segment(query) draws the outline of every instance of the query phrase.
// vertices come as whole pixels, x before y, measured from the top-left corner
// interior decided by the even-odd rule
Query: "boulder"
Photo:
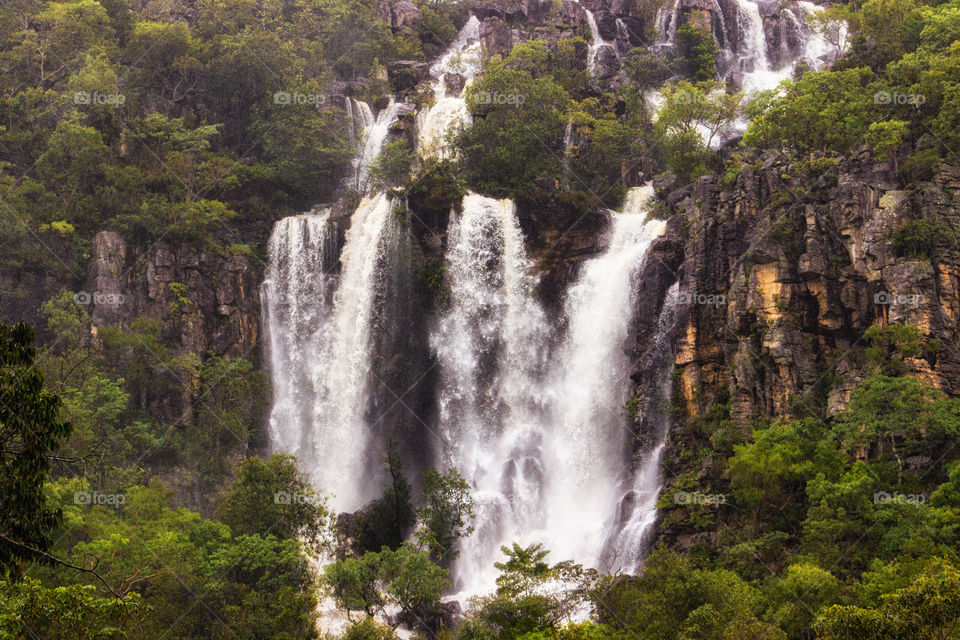
[[[407,0],[400,0],[393,3],[391,8],[392,26],[395,31],[400,32],[412,33],[423,22],[423,16],[422,12],[414,3]]]
[[[411,90],[421,82],[429,78],[430,65],[428,63],[410,60],[396,60],[388,63],[387,67],[389,82],[396,92],[401,93]]]

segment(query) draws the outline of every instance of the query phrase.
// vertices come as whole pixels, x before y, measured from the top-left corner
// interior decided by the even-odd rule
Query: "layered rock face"
[[[145,317],[158,321],[162,338],[179,354],[196,354],[202,356],[210,351],[220,355],[244,358],[255,362],[259,360],[260,319],[259,286],[262,268],[252,256],[211,254],[193,247],[161,242],[145,248],[129,244],[116,232],[104,231],[93,237],[84,293],[88,296],[91,330],[94,335],[104,326],[128,327],[136,318]],[[164,420],[174,422],[188,417],[190,404],[189,390],[185,389],[182,397],[151,399],[149,409]]]
[[[960,173],[945,165],[930,184],[902,191],[882,165],[872,164],[865,153],[815,175],[800,175],[800,168],[770,159],[761,168],[745,168],[731,185],[722,186],[713,175],[681,190],[661,192],[672,218],[669,236],[655,250],[653,285],[676,276],[686,306],[674,339],[678,386],[675,392],[688,421],[702,416],[718,398],[730,398],[730,417],[737,426],[748,430],[757,416],[788,417],[823,409],[828,416],[843,408],[851,391],[869,374],[864,355],[864,332],[876,323],[914,324],[937,348],[903,361],[909,373],[952,395],[960,394],[960,350],[957,339],[960,314],[960,251],[944,236],[934,258],[898,256],[892,244],[897,232],[913,219],[932,218],[955,230],[960,229]]]

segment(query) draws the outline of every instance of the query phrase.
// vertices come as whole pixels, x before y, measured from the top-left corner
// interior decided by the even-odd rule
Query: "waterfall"
[[[450,152],[448,137],[457,133],[470,124],[470,117],[466,101],[462,96],[465,90],[481,71],[482,49],[479,38],[480,21],[472,15],[446,54],[431,67],[432,87],[435,102],[430,108],[423,111],[418,115],[418,150],[423,157],[446,158]],[[448,80],[453,74],[463,78],[463,88],[449,95]]]
[[[548,453],[547,527],[544,533],[549,547],[560,558],[573,558],[587,565],[597,566],[610,522],[617,488],[623,480],[629,445],[625,409],[629,394],[630,359],[626,351],[633,338],[630,331],[636,301],[636,278],[651,244],[666,229],[663,220],[645,220],[654,189],[649,185],[629,191],[623,213],[614,213],[609,243],[604,253],[583,265],[579,278],[567,293],[563,307],[568,327],[550,367],[553,377],[549,382],[553,424],[545,448]]]
[[[365,133],[374,124],[375,120],[371,107],[365,102],[351,97],[346,99],[345,107],[351,124],[350,134],[351,136],[351,142],[355,145],[359,152],[361,143],[364,139]],[[356,169],[359,157],[354,159],[353,165]]]
[[[312,454],[308,426],[312,421],[312,357],[318,337],[315,327],[324,325],[328,320],[336,278],[333,272],[337,258],[335,240],[329,228],[330,210],[326,209],[315,213],[285,218],[276,223],[268,244],[269,263],[265,280],[261,288],[266,329],[269,337],[269,350],[274,402],[269,424],[271,440],[275,448],[303,458]]]
[[[775,65],[771,60],[758,0],[733,0],[726,15],[717,0],[712,0],[714,18],[719,24],[719,33],[714,25],[714,38],[718,46],[718,75],[720,80],[733,80],[740,84],[747,98],[760,91],[776,89],[782,81],[791,77],[800,62],[804,61],[811,69],[818,70],[839,56],[840,51],[808,25],[807,18],[821,8],[809,1],[798,2],[796,10],[789,7],[781,8],[781,20],[791,26],[800,42],[799,51],[786,51],[785,61]],[[676,0],[672,5],[661,7],[657,17],[658,40],[652,49],[662,51],[673,48],[677,29],[683,19],[681,8],[682,0]],[[727,128],[718,132],[711,141],[711,148],[717,149],[732,138],[745,132],[749,126],[749,120],[744,116]],[[663,104],[663,99],[658,91],[650,91],[645,97],[654,118]],[[708,127],[701,123],[696,126],[706,144]],[[841,40],[846,32],[841,24],[837,27]],[[781,35],[780,50],[789,49]],[[727,25],[732,25],[734,32],[728,32]]]
[[[381,151],[392,126],[397,121],[400,105],[391,97],[387,106],[378,115],[374,120],[365,126],[363,134],[363,141],[358,154],[353,161],[356,175],[356,189],[363,193],[369,192],[369,174]],[[358,103],[369,112],[369,106],[362,102]]]
[[[564,136],[564,149],[561,164],[564,188],[568,189],[571,172],[571,160],[574,154],[573,145],[573,122],[571,117],[566,124]]]
[[[787,6],[780,9],[784,20],[791,24],[801,42],[800,51],[788,57],[787,62],[776,66],[770,60],[759,0],[733,0],[729,5],[726,13],[717,0],[712,0],[711,12],[717,22],[714,26],[714,38],[718,47],[718,78],[724,80],[737,73],[737,79],[748,94],[776,88],[781,81],[791,76],[799,61],[804,60],[815,70],[839,56],[839,51],[808,26],[806,17],[821,9],[812,2],[804,0],[797,3],[797,10]],[[676,1],[659,9],[656,21],[658,37],[654,50],[668,50],[674,45],[677,30],[683,20],[682,0]]]
[[[464,198],[462,214],[451,216],[446,260],[451,294],[450,306],[432,333],[430,343],[440,365],[439,431],[444,444],[441,464],[457,468],[473,487],[478,512],[477,531],[463,543],[457,566],[462,588],[489,587],[496,573],[492,562],[501,544],[516,537],[526,528],[537,525],[542,461],[540,439],[543,428],[539,381],[545,361],[549,327],[544,313],[533,297],[535,284],[512,202],[469,194]]]
[[[590,75],[595,75],[597,67],[597,62],[601,49],[605,47],[612,47],[613,45],[604,40],[601,35],[594,14],[591,10],[584,8],[585,13],[588,26],[591,33],[591,41],[588,49],[587,70]],[[618,20],[617,28],[620,29],[621,24]],[[617,52],[615,46],[613,51]]]
[[[669,404],[673,389],[673,354],[670,339],[675,325],[679,293],[679,280],[669,289],[659,317],[657,331],[641,360],[642,364],[654,373],[659,384],[637,402],[637,415],[641,417],[645,432],[652,436],[652,446],[642,452],[634,473],[620,501],[613,527],[605,548],[602,565],[610,573],[618,572],[639,573],[650,545],[650,538],[657,515],[656,505],[661,486],[660,462],[669,434]]]
[[[798,0],[797,5],[803,13],[801,22],[809,34],[805,42],[803,59],[807,61],[813,69],[820,69],[826,64],[836,59],[845,52],[848,28],[845,22],[832,22],[829,28],[836,34],[836,43],[830,43],[822,33],[813,32],[808,22],[810,16],[822,10],[822,9],[812,2],[805,0]]]
[[[775,89],[784,79],[791,77],[798,63],[802,60],[815,70],[839,56],[839,51],[828,43],[821,35],[814,32],[807,22],[807,17],[821,9],[811,2],[798,2],[799,16],[797,11],[789,7],[781,9],[783,20],[791,25],[801,43],[799,50],[778,66],[771,63],[767,53],[769,46],[766,40],[763,20],[757,0],[735,0],[739,46],[736,53],[737,66],[728,70],[727,75],[731,72],[742,73],[741,85],[749,95],[761,90]]]
[[[397,244],[400,231],[391,213],[391,202],[384,193],[362,201],[352,218],[341,255],[339,277],[334,274],[328,214],[286,218],[276,223],[270,242],[267,278],[263,286],[274,387],[274,402],[269,424],[273,448],[296,455],[314,485],[333,496],[331,502],[336,511],[356,510],[380,491],[379,477],[371,476],[369,469],[380,467],[368,458],[370,435],[367,412],[371,389],[371,349],[377,291],[383,278],[381,253]]]
[[[593,12],[585,9],[587,21],[591,32],[592,39],[589,46],[588,63],[588,73],[593,74],[596,72],[597,60],[600,48],[606,44],[600,34]]]
[[[649,186],[630,191],[623,213],[614,213],[607,251],[587,263],[565,298],[563,331],[558,344],[551,344],[552,329],[534,295],[535,284],[512,202],[467,195],[462,213],[451,218],[447,259],[451,303],[430,337],[440,368],[439,415],[443,465],[457,467],[472,486],[477,507],[477,531],[462,543],[454,571],[463,596],[492,589],[501,544],[542,542],[555,556],[598,567],[624,481],[629,477],[629,438],[624,407],[628,398],[630,361],[624,350],[629,343],[636,278],[651,243],[664,231],[665,222],[645,219],[654,190]]]

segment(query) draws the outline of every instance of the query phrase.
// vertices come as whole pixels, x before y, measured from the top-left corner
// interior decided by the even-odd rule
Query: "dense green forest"
[[[343,639],[396,638],[384,615],[422,637],[465,640],[724,639],[960,639],[960,401],[912,374],[906,362],[958,347],[931,338],[911,324],[877,323],[863,337],[858,354],[868,370],[843,409],[828,417],[821,406],[799,407],[790,417],[758,416],[748,433],[733,427],[724,397],[674,440],[686,465],[659,498],[661,526],[684,531],[684,544],[658,544],[641,575],[603,575],[537,545],[505,548],[495,592],[475,598],[462,621],[452,625],[441,600],[449,591],[458,541],[474,531],[477,516],[467,483],[456,469],[405,470],[392,446],[382,458],[391,486],[357,518],[341,519],[288,455],[266,453],[270,383],[256,353],[189,353],[178,340],[199,314],[183,283],[168,283],[170,324],[148,316],[92,332],[88,303],[80,298],[94,234],[108,229],[141,246],[167,241],[226,259],[237,255],[263,268],[266,239],[275,220],[336,199],[356,204],[361,195],[344,184],[356,151],[351,127],[330,88],[381,107],[390,95],[427,105],[434,97],[395,71],[395,62],[432,62],[455,40],[472,7],[464,0],[416,0],[423,19],[414,27],[390,25],[374,0],[6,1],[0,9],[0,267],[4,275],[2,301],[20,310],[41,281],[48,293],[28,322],[0,309],[0,489],[0,637],[48,639],[165,638],[315,638],[323,600],[351,614]],[[456,206],[467,189],[573,218],[598,207],[618,208],[625,197],[624,167],[642,166],[677,190],[713,175],[725,186],[776,157],[803,186],[783,197],[807,203],[843,159],[865,153],[891,167],[902,187],[927,184],[941,168],[960,166],[960,0],[835,2],[818,17],[825,31],[838,19],[849,25],[847,50],[827,71],[800,70],[778,90],[745,97],[717,80],[711,30],[691,23],[678,30],[677,55],[666,57],[643,45],[624,56],[622,80],[615,87],[588,72],[590,33],[538,35],[485,59],[483,74],[465,90],[473,125],[456,135],[451,158],[423,158],[404,140],[387,143],[372,173],[413,214],[427,219]],[[940,219],[918,218],[889,239],[900,256],[935,261],[956,238]],[[701,133],[704,122],[712,136],[745,116],[752,120],[741,141],[717,151]],[[428,294],[443,297],[442,268],[428,261],[418,274]],[[188,475],[202,497],[189,501],[170,488],[176,475]],[[524,95],[523,107],[479,99],[481,95]],[[305,98],[299,106],[276,100],[278,92]],[[705,457],[712,461],[707,482],[695,469]],[[655,113],[649,103],[656,88],[665,106]]]

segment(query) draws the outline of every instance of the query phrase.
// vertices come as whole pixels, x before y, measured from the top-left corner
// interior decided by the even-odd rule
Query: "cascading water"
[[[540,379],[545,362],[549,327],[544,313],[534,298],[535,281],[529,274],[530,267],[512,202],[470,194],[464,198],[462,213],[451,218],[447,259],[451,304],[431,335],[431,345],[440,364],[439,429],[444,446],[441,456],[444,466],[456,467],[473,487],[478,513],[476,533],[463,542],[457,572],[463,588],[469,589],[492,584],[492,560],[502,541],[513,538],[529,527],[538,525],[542,471],[540,440],[543,428]]]
[[[554,374],[549,384],[553,424],[546,442],[548,479],[545,510],[548,515],[544,536],[548,547],[560,558],[570,558],[595,567],[610,524],[616,491],[622,480],[629,442],[625,411],[629,388],[630,359],[626,354],[636,297],[636,277],[652,242],[664,232],[665,222],[645,219],[654,191],[649,185],[629,191],[623,213],[614,213],[609,245],[603,254],[583,265],[579,279],[566,294],[564,312],[567,322],[567,331],[549,369]]]
[[[450,154],[449,137],[470,125],[470,117],[466,101],[463,97],[464,91],[481,71],[482,49],[479,38],[480,21],[472,15],[454,43],[444,56],[432,66],[430,72],[433,79],[434,104],[428,109],[421,112],[418,117],[418,150],[423,157],[445,158]],[[463,78],[463,88],[450,94],[449,79],[455,75]]]
[[[637,403],[637,415],[642,417],[644,432],[653,436],[652,447],[642,453],[633,475],[620,501],[615,521],[605,547],[602,562],[603,568],[610,573],[622,572],[639,573],[647,553],[657,513],[656,505],[661,486],[660,460],[669,434],[669,403],[673,388],[673,354],[670,339],[675,325],[679,295],[679,281],[669,289],[659,316],[657,331],[642,358],[643,365],[655,372],[655,379],[660,383]]]
[[[274,447],[304,459],[313,453],[309,432],[304,426],[312,423],[312,353],[318,351],[316,327],[325,325],[328,319],[336,282],[334,271],[337,259],[335,239],[329,228],[330,211],[328,209],[309,214],[284,218],[275,224],[268,246],[269,264],[262,291],[265,322],[268,332],[274,403],[270,421],[270,436]]]
[[[728,8],[726,13],[717,0],[712,0],[711,14],[719,25],[714,25],[714,38],[718,46],[718,74],[720,80],[735,80],[749,97],[759,91],[775,89],[782,81],[791,77],[799,63],[804,62],[810,69],[817,70],[838,57],[841,51],[809,26],[807,19],[821,8],[809,1],[796,2],[796,7],[784,6],[778,19],[792,31],[799,43],[795,50],[790,47],[782,33],[779,42],[780,56],[769,56],[772,45],[768,43],[758,0],[735,0],[723,6]],[[659,34],[655,50],[669,50],[674,46],[677,29],[683,20],[684,0],[676,0],[671,6],[661,8],[656,22]],[[733,137],[746,131],[750,121],[744,116],[726,129],[719,132],[710,141],[711,147],[717,148]],[[646,97],[655,115],[664,102],[659,92],[650,92]],[[706,143],[709,127],[703,124],[696,126]],[[838,26],[840,33],[845,33],[845,27]]]
[[[623,213],[614,214],[610,242],[604,254],[585,264],[578,282],[568,292],[564,308],[566,332],[548,356],[550,329],[545,313],[533,296],[534,285],[512,203],[471,195],[464,199],[463,213],[452,218],[447,262],[451,302],[430,340],[441,367],[439,402],[444,464],[458,468],[472,485],[478,508],[477,531],[462,543],[456,570],[460,589],[469,595],[491,588],[497,572],[493,567],[502,544],[541,542],[558,558],[569,558],[597,567],[616,507],[615,498],[629,473],[628,437],[624,408],[628,393],[630,362],[623,349],[629,340],[636,278],[650,244],[664,231],[665,222],[644,220],[653,189],[649,186],[631,190]]]
[[[263,289],[271,349],[271,369],[274,382],[274,404],[269,423],[274,449],[295,454],[314,485],[332,496],[331,505],[338,511],[356,510],[380,491],[379,478],[370,475],[369,469],[380,467],[368,458],[370,433],[366,415],[371,392],[370,373],[371,348],[377,290],[382,280],[381,266],[383,247],[397,246],[400,230],[391,213],[391,202],[384,193],[362,202],[352,218],[341,255],[339,276],[334,276],[329,247],[328,215],[286,218],[276,224],[270,243],[270,263]]]
[[[796,51],[785,51],[777,64],[768,53],[773,45],[768,43],[758,0],[734,0],[726,6],[726,13],[717,0],[712,0],[711,14],[718,24],[714,26],[714,36],[719,49],[718,58],[720,79],[726,80],[735,74],[743,89],[748,93],[775,88],[782,80],[790,77],[799,62],[804,60],[811,69],[818,69],[838,56],[839,52],[809,26],[807,18],[821,9],[810,1],[796,2],[796,7],[784,6],[780,11],[784,21],[790,24],[800,44]],[[657,16],[658,40],[654,48],[658,50],[670,49],[674,45],[677,30],[683,19],[684,2],[676,0],[671,6],[662,8]],[[780,47],[785,46],[785,41],[781,38]]]
[[[589,46],[588,63],[588,72],[592,74],[596,72],[597,60],[601,48],[606,45],[599,31],[593,12],[586,9],[586,18],[591,32],[592,40]]]
[[[600,52],[605,47],[611,47],[616,52],[614,45],[604,40],[601,34],[594,14],[591,10],[584,8],[585,13],[588,26],[591,33],[591,41],[588,48],[587,69],[588,73],[592,75],[596,74]],[[621,28],[623,22],[619,22],[617,28]]]
[[[364,127],[362,144],[354,161],[356,180],[355,188],[362,193],[368,193],[370,189],[370,171],[379,156],[391,128],[398,118],[400,106],[391,96],[389,103],[377,116],[375,120],[367,119],[370,123]],[[365,103],[358,103],[369,112],[371,108]]]
[[[571,160],[574,154],[573,143],[573,122],[571,118],[565,126],[564,141],[564,147],[563,156],[561,162],[562,173],[564,189],[568,189],[571,173]]]

